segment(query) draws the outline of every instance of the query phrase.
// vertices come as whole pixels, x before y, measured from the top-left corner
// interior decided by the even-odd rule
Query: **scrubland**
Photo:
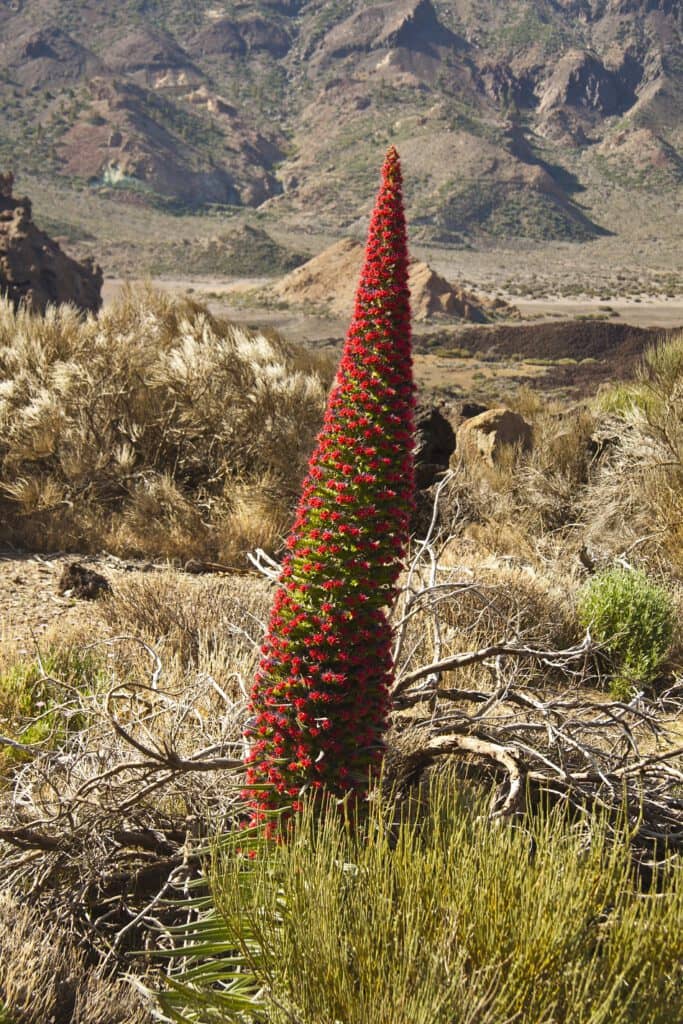
[[[0,308],[0,512],[5,546],[84,554],[105,550],[143,562],[170,563],[163,572],[133,571],[73,630],[54,629],[30,656],[0,646],[0,1021],[10,1024],[141,1022],[160,1010],[145,990],[165,990],[163,1012],[195,1020],[367,1024],[671,1022],[683,999],[680,844],[683,773],[683,335],[647,352],[633,380],[602,388],[593,398],[567,406],[523,388],[509,402],[533,427],[532,451],[507,450],[492,467],[455,456],[442,484],[421,495],[394,623],[396,682],[384,777],[365,818],[352,828],[331,813],[315,828],[307,810],[290,842],[244,853],[253,840],[229,838],[241,815],[240,768],[248,692],[272,595],[272,578],[334,368],[327,358],[212,317],[198,304],[144,291],[129,292],[96,320],[54,309],[43,319]],[[647,678],[625,664],[618,636],[587,635],[580,600],[591,580],[612,569],[639,571],[668,604],[672,626],[665,653]],[[635,612],[622,628],[648,645],[648,626]],[[259,548],[265,573],[247,572],[246,552]],[[169,960],[156,955],[186,941],[199,947]],[[183,573],[186,563],[224,571],[221,576]]]

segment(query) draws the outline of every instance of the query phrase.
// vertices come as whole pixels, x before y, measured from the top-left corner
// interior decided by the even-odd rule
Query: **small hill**
[[[245,224],[212,236],[192,241],[186,240],[168,247],[164,257],[155,259],[157,271],[161,273],[171,273],[181,263],[191,275],[214,275],[244,277],[278,274],[285,274],[304,263],[306,255],[276,241],[262,228]]]
[[[294,305],[324,306],[333,316],[348,317],[352,312],[356,286],[361,268],[364,250],[361,244],[345,237],[293,271],[275,285],[273,290],[278,297]],[[459,319],[479,324],[489,322],[491,310],[481,299],[449,283],[424,262],[412,261],[410,268],[411,305],[414,318],[420,321],[443,317]]]

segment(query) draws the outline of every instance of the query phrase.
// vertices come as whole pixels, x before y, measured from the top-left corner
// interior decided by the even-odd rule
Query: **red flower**
[[[298,811],[300,792],[324,786],[339,796],[351,791],[361,794],[381,758],[392,669],[391,636],[385,609],[393,602],[413,501],[414,389],[412,375],[407,253],[398,155],[392,146],[387,155],[368,235],[365,261],[356,295],[355,311],[295,517],[251,699],[255,723],[248,736],[255,738],[248,760],[247,788],[258,823],[269,811],[289,806]],[[268,834],[278,833],[272,821],[265,826]],[[249,783],[265,787],[249,791]]]

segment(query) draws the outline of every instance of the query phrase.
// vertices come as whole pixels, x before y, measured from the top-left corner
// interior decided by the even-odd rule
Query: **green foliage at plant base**
[[[90,653],[71,649],[55,649],[47,652],[38,659],[17,662],[0,672],[0,732],[26,746],[60,746],[68,735],[83,726],[83,715],[75,711],[69,698],[75,690],[83,692],[95,689],[103,680],[105,671],[101,660]],[[15,747],[0,747],[0,780],[4,771],[14,764],[27,760],[31,755]]]
[[[253,861],[244,855],[245,839],[238,834],[224,840],[213,861],[212,893],[202,916],[179,935],[178,972],[170,974],[174,988],[160,996],[164,1012],[175,1021],[281,1024],[511,1024],[670,1024],[672,1008],[683,1000],[683,874],[680,864],[658,882],[658,894],[647,895],[634,886],[628,836],[611,845],[600,821],[592,821],[590,836],[561,814],[545,813],[521,825],[490,823],[482,803],[445,778],[434,785],[420,814],[402,813],[389,802],[372,802],[366,824],[349,828],[335,806],[317,820],[309,806],[299,815],[285,844],[259,841]]]
[[[2,1002],[0,1002],[0,1024],[14,1024],[13,1018],[9,1015],[9,1011],[7,1010]]]
[[[674,611],[672,599],[668,591],[648,578],[644,572],[613,567],[597,574],[585,585],[579,596],[578,609],[579,620],[585,628],[589,628],[594,639],[606,646],[615,663],[616,673],[611,685],[612,694],[618,698],[631,696],[635,685],[651,683],[671,645],[674,628]]]

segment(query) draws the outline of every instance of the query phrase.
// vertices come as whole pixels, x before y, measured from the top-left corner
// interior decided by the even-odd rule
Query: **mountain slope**
[[[198,0],[190,9],[178,0],[122,0],[117,6],[73,0],[0,0],[0,162],[22,175],[63,179],[66,184],[164,207],[267,206],[274,218],[353,231],[365,214],[380,153],[390,139],[400,146],[410,185],[409,210],[417,234],[425,240],[455,245],[504,238],[585,240],[616,230],[607,193],[616,189],[654,190],[674,196],[682,181],[680,103],[683,98],[682,13],[677,0],[479,0],[399,0],[369,4],[359,0],[259,0],[220,3]]]

